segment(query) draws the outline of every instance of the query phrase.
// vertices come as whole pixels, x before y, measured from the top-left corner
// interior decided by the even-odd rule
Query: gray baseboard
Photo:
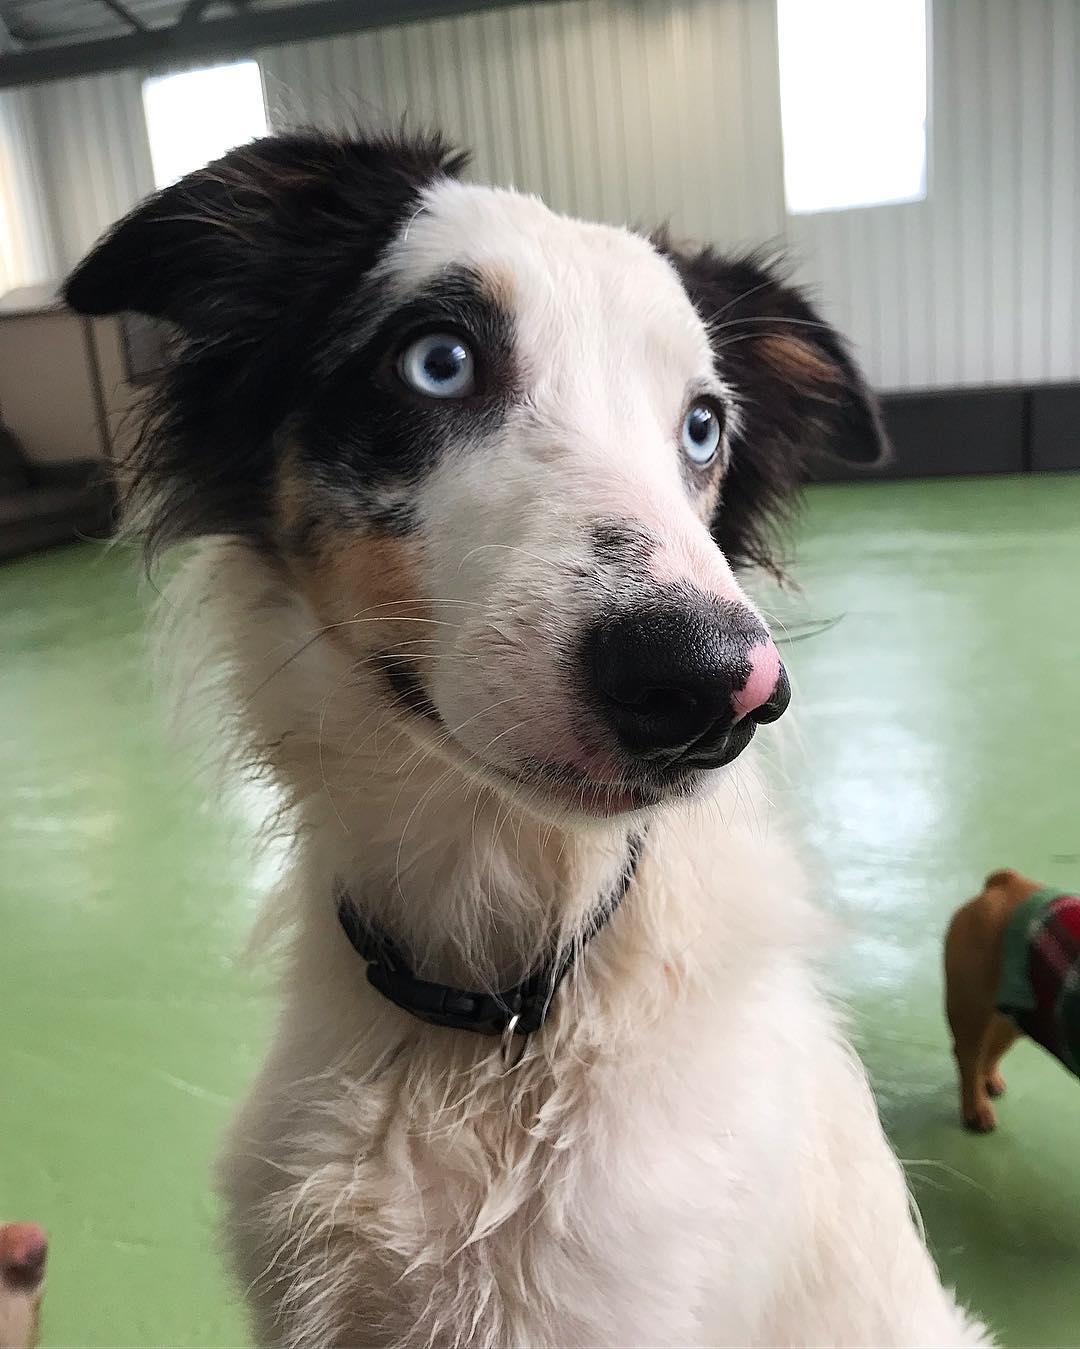
[[[918,478],[1080,469],[1080,383],[932,390],[885,394],[881,398],[883,417],[895,450],[891,463],[868,472],[840,464],[824,464],[814,476],[825,481]]]

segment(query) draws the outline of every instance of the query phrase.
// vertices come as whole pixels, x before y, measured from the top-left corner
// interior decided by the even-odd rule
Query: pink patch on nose
[[[776,647],[770,639],[750,649],[751,672],[743,686],[732,694],[732,703],[737,721],[768,701],[776,689],[780,675],[780,659]]]

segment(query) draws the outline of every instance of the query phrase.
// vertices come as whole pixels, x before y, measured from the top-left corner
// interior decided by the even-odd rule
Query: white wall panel
[[[1049,178],[1045,188],[1049,221],[1049,248],[1044,280],[1046,294],[1041,306],[1047,330],[1047,373],[1052,379],[1075,375],[1080,356],[1080,154],[1080,11],[1074,0],[1053,0],[1050,19],[1050,95]]]
[[[1080,280],[1078,258],[1080,223],[1080,101],[1080,10],[1074,0],[939,0],[933,5],[929,197],[925,202],[790,219],[789,233],[803,259],[802,274],[820,283],[832,316],[848,328],[873,376],[882,387],[940,386],[1074,378],[1080,375]]]
[[[33,86],[27,92],[46,198],[53,250],[59,270],[71,268],[98,236],[154,185],[141,98],[141,77],[136,71]]]
[[[390,126],[407,114],[413,126],[436,124],[475,152],[473,176],[540,193],[557,209],[606,220],[654,225],[669,219],[676,232],[720,240],[756,240],[783,232],[775,21],[772,0],[635,0],[575,0],[571,3],[526,6],[395,28],[349,38],[260,50],[273,119],[280,126],[307,122],[340,127],[355,119],[365,126]],[[766,152],[747,153],[751,136]]]
[[[31,120],[28,96],[25,90],[0,90],[0,296],[10,289],[45,282],[55,273],[56,264],[51,245],[51,232],[48,225],[45,189]]]
[[[280,126],[308,123],[338,127],[438,126],[475,151],[474,176],[540,193],[558,210],[650,227],[669,219],[675,233],[730,246],[786,241],[799,276],[817,287],[827,313],[850,332],[873,378],[884,388],[1076,378],[1080,373],[1080,6],[1072,0],[936,0],[932,7],[929,198],[921,203],[788,218],[784,209],[774,0],[563,0],[260,50],[272,121]],[[64,268],[152,184],[137,72],[36,87],[17,96],[37,150],[37,212],[48,220],[34,254]]]

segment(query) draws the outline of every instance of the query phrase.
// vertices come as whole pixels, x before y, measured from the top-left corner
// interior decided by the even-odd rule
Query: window
[[[926,196],[926,110],[927,88],[926,0],[777,0],[785,192],[788,212],[796,214],[920,200]]]
[[[155,183],[162,188],[243,143],[268,131],[260,68],[256,61],[245,61],[147,78],[143,84],[143,98]]]

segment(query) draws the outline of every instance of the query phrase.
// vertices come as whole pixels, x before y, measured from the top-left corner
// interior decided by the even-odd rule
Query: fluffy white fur
[[[267,1063],[232,1129],[222,1170],[231,1251],[253,1306],[258,1343],[308,1349],[331,1345],[933,1345],[986,1343],[942,1288],[914,1225],[903,1175],[883,1136],[864,1076],[810,971],[818,930],[796,863],[779,838],[747,754],[708,802],[679,805],[652,822],[646,855],[626,904],[560,993],[551,1024],[511,1068],[498,1042],[423,1026],[379,999],[338,927],[330,896],[339,876],[360,893],[386,896],[384,917],[417,939],[429,927],[457,932],[457,953],[439,966],[448,978],[482,965],[492,932],[529,934],[507,944],[522,952],[590,906],[622,861],[620,825],[555,829],[418,754],[408,734],[357,715],[346,658],[319,641],[278,669],[320,627],[315,615],[241,546],[206,545],[173,586],[201,625],[193,644],[233,714],[238,746],[253,745],[292,791],[297,856],[281,886],[281,906],[293,928],[279,1029]],[[498,965],[509,953],[488,947],[486,958]]]
[[[553,217],[534,201],[450,185],[436,189],[384,264],[404,294],[451,261],[508,272],[534,392],[498,452],[450,457],[419,489],[427,630],[401,639],[424,667],[451,735],[441,742],[420,719],[396,714],[359,657],[388,614],[357,591],[329,621],[302,581],[235,541],[204,542],[176,578],[171,596],[198,671],[179,666],[181,685],[225,717],[240,762],[268,774],[285,797],[281,821],[295,846],[277,909],[288,938],[281,1019],[267,1061],[231,1130],[221,1170],[232,1259],[251,1300],[258,1343],[303,1349],[331,1346],[974,1345],[988,1342],[942,1287],[915,1225],[903,1174],[883,1135],[864,1075],[815,979],[812,960],[823,935],[748,751],[704,798],[651,811],[646,852],[626,901],[560,990],[549,1025],[523,1048],[423,1025],[378,997],[336,921],[332,894],[339,881],[417,954],[421,974],[461,983],[505,985],[528,970],[552,933],[571,933],[621,870],[630,820],[558,810],[477,771],[470,756],[512,757],[563,737],[566,691],[553,675],[552,648],[584,615],[572,573],[583,521],[598,514],[641,519],[663,542],[653,566],[734,598],[742,593],[687,497],[671,442],[688,382],[720,389],[704,331],[669,266],[641,239]]]

